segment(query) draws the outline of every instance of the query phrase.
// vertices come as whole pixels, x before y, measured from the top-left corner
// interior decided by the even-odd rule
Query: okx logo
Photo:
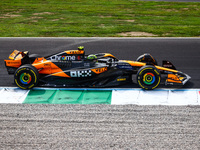
[[[70,74],[71,77],[90,77],[91,75],[91,70],[83,70],[81,71],[71,71]]]

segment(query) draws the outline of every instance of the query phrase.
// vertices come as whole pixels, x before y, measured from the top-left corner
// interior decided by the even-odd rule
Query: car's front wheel
[[[14,75],[14,81],[16,85],[22,89],[30,89],[37,85],[38,84],[39,74],[37,69],[33,66],[29,64],[25,64],[27,65],[24,65],[17,69]]]
[[[151,90],[154,89],[160,84],[161,78],[159,70],[155,67],[154,66],[146,65],[147,66],[142,66],[144,67],[140,68],[137,74],[137,82],[140,87],[147,90]]]

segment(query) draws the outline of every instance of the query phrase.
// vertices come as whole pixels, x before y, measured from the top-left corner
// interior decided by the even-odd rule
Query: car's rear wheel
[[[140,68],[137,74],[137,82],[140,87],[147,90],[151,90],[157,88],[160,83],[161,78],[159,70],[156,67],[148,65],[146,66],[142,66],[144,67]]]
[[[14,75],[14,81],[16,85],[22,89],[30,89],[37,85],[38,84],[39,74],[37,69],[33,66],[29,64],[25,64],[27,65],[24,65],[17,69]]]

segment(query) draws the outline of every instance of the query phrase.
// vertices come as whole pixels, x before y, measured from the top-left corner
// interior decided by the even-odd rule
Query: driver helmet
[[[80,46],[79,45],[78,50],[84,50],[84,46]]]
[[[88,54],[87,60],[90,60],[96,62],[97,60],[97,56],[93,54],[89,55]]]

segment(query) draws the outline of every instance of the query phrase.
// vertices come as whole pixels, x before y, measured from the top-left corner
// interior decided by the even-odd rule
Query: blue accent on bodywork
[[[130,70],[134,70],[134,67],[130,65],[126,65],[128,64],[124,65],[117,65],[117,68],[120,69]]]

